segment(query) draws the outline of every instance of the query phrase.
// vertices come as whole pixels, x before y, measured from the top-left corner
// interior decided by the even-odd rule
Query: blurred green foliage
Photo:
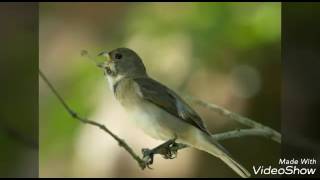
[[[138,32],[151,37],[155,37],[159,38],[167,36],[171,34],[183,34],[191,38],[191,43],[194,48],[192,49],[195,56],[201,59],[200,63],[211,70],[220,70],[226,66],[225,58],[225,54],[233,54],[237,56],[240,54],[245,54],[254,48],[262,48],[267,44],[272,44],[279,43],[281,32],[281,8],[279,3],[192,3],[176,4],[168,3],[131,5],[132,7],[125,22],[126,26],[126,36],[132,35]],[[235,62],[249,61],[251,58],[238,58]],[[263,62],[263,58],[254,59],[255,63]]]

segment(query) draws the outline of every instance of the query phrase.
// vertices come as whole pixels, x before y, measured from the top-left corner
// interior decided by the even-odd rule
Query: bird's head
[[[102,68],[104,70],[105,74],[108,78],[113,80],[114,82],[119,80],[125,77],[133,77],[146,76],[146,70],[144,65],[140,57],[133,50],[126,48],[118,48],[109,52],[105,51],[101,52],[98,56],[104,56],[102,57],[106,59],[102,63],[98,64],[98,67]]]

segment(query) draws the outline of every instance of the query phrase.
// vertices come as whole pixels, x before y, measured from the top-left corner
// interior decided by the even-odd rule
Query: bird
[[[118,101],[128,114],[133,123],[145,133],[155,139],[167,141],[174,140],[179,143],[204,151],[220,159],[232,169],[240,176],[244,178],[250,177],[250,173],[243,166],[233,159],[229,152],[216,140],[212,138],[211,134],[199,115],[176,93],[168,87],[153,79],[148,74],[145,66],[139,55],[133,50],[124,47],[108,51],[103,51],[97,55],[104,57],[103,62],[97,63],[98,67],[103,69],[104,75],[115,98]]]

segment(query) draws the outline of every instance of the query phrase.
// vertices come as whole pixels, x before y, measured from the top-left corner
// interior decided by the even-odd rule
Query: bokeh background
[[[161,141],[153,140],[129,123],[129,118],[113,97],[102,72],[93,65],[87,58],[81,57],[80,51],[85,49],[94,54],[119,47],[128,47],[136,51],[142,58],[150,75],[175,90],[179,90],[202,99],[222,106],[230,110],[241,114],[280,131],[281,59],[281,3],[71,3],[40,3],[39,35],[39,66],[66,100],[79,114],[106,125],[115,133],[124,139],[139,153],[141,148],[157,146]],[[180,151],[177,158],[172,160],[165,160],[157,156],[152,170],[142,171],[126,152],[108,135],[95,127],[81,124],[70,117],[40,78],[39,80],[39,109],[40,177],[237,177],[237,175],[218,159],[204,152],[192,149],[187,149]],[[270,140],[259,137],[248,137],[239,139],[232,139],[221,142],[239,162],[252,172],[252,165],[272,166],[277,167],[280,154],[280,145]],[[204,120],[211,132],[217,133],[244,127],[239,124],[193,104],[192,105]]]

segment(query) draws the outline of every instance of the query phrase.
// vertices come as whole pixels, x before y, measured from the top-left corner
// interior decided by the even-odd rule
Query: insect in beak
[[[112,60],[109,53],[106,51],[104,51],[100,53],[96,56],[101,57],[101,56],[104,57],[103,62],[96,63],[99,68],[104,68],[109,66],[109,65],[112,61]]]

